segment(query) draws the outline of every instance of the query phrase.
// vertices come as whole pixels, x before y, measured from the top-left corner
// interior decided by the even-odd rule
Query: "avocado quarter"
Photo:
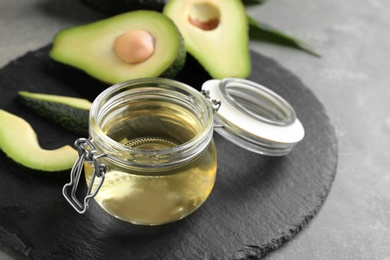
[[[124,13],[88,24],[65,29],[60,32],[55,36],[50,54],[51,58],[56,61],[76,68],[105,83],[114,84],[132,79],[162,77],[173,78],[183,67],[185,62],[186,54],[182,37],[176,25],[166,16],[159,12],[147,10],[142,10]],[[134,31],[143,31],[149,33],[153,41],[153,53],[146,60],[136,63],[130,63],[123,60],[117,53],[114,45],[117,39],[127,33]],[[129,41],[129,50],[132,51],[133,46]]]
[[[89,134],[88,130],[89,124],[89,111],[92,103],[87,100],[80,98],[63,96],[28,92],[26,91],[19,91],[18,94],[20,102],[34,111],[38,114],[51,120],[57,123],[66,129],[77,134],[84,136],[88,136]]]
[[[39,144],[36,133],[28,122],[21,118],[4,110],[0,110],[0,149],[13,161],[19,165],[36,171],[47,172],[60,172],[71,169],[78,156],[77,151],[68,145],[59,148],[54,150],[50,150],[42,149]]]
[[[171,18],[179,29],[184,39],[186,49],[206,70],[212,77],[220,79],[231,77],[244,78],[248,77],[251,71],[249,44],[248,22],[245,7],[241,0],[170,0],[165,6],[163,10],[164,14]]]

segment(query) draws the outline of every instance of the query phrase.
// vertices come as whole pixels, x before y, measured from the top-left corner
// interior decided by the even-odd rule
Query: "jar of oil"
[[[99,189],[94,198],[97,203],[110,214],[122,220],[137,224],[152,225],[167,223],[178,220],[192,213],[203,204],[209,195],[215,182],[217,165],[215,144],[212,139],[213,129],[213,111],[206,99],[202,98],[196,90],[179,82],[162,79],[150,79],[126,82],[108,89],[99,95],[93,104],[90,113],[90,131],[91,147],[85,148],[96,154],[104,154],[97,162],[105,167],[104,181],[99,188],[101,178],[95,176],[95,164],[85,162],[85,176],[87,184],[93,192]]]
[[[146,225],[157,225],[177,221],[192,213],[204,203],[211,192],[215,182],[217,167],[216,149],[212,138],[214,129],[228,140],[248,150],[264,155],[278,156],[288,154],[294,145],[303,138],[303,128],[291,106],[277,94],[262,86],[246,80],[238,79],[211,80],[204,83],[201,93],[186,84],[172,80],[158,78],[156,79],[138,79],[117,84],[107,89],[99,95],[93,103],[90,112],[89,127],[90,139],[79,138],[74,145],[79,150],[79,157],[71,172],[71,181],[63,187],[63,195],[79,213],[85,213],[90,199],[94,198],[98,205],[111,215],[130,223]],[[83,169],[88,189],[86,195],[81,202],[75,195]]]

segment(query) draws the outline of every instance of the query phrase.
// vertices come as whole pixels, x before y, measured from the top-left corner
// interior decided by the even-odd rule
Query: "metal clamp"
[[[206,97],[206,99],[210,102],[214,113],[216,113],[219,109],[221,105],[221,101],[218,99],[212,99],[210,95],[210,91],[206,89],[202,89],[204,90],[201,90],[201,94]],[[216,124],[212,127],[217,128],[224,128],[224,126],[220,124]]]
[[[79,156],[72,168],[70,176],[70,182],[64,185],[62,192],[64,196],[67,200],[73,207],[78,213],[82,214],[86,212],[89,206],[89,200],[96,196],[104,181],[105,175],[107,169],[106,165],[98,163],[98,159],[107,155],[105,154],[95,156],[96,149],[91,140],[80,138],[76,140],[74,145],[78,152]],[[85,161],[93,165],[94,169],[87,192],[84,198],[82,203],[78,200],[76,196],[76,192],[78,187],[81,174],[83,167]],[[92,191],[94,184],[95,178],[100,178],[96,188]],[[69,195],[69,188],[72,188]]]
[[[217,112],[221,105],[221,101],[218,99],[212,99],[210,95],[210,91],[206,89],[203,89],[201,92],[202,95],[206,97],[207,100],[211,103],[213,110],[213,112]]]

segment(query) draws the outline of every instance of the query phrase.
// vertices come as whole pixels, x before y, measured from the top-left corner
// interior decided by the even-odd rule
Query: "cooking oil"
[[[174,154],[176,148],[187,144],[199,135],[202,129],[202,123],[196,114],[180,105],[162,100],[141,100],[123,104],[108,113],[106,117],[102,119],[102,130],[108,137],[121,144],[132,149],[137,149],[147,155],[139,158],[135,156],[129,156],[129,162],[142,163],[149,167],[136,167],[120,164],[105,157],[103,163],[107,165],[107,171],[104,182],[95,198],[96,202],[109,213],[123,220],[137,224],[155,225],[174,221],[183,218],[200,207],[209,195],[214,185],[216,174],[216,152],[214,142],[209,142],[202,151],[193,158],[180,164],[170,163],[168,158],[160,159],[154,152],[169,150]],[[89,186],[93,168],[86,163],[85,170],[86,179]]]

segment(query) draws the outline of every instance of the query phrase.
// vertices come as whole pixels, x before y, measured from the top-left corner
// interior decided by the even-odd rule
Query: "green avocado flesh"
[[[51,58],[56,61],[79,69],[85,72],[95,78],[107,83],[113,84],[136,78],[166,77],[170,78],[175,76],[184,66],[186,53],[184,46],[183,40],[178,29],[172,21],[164,15],[155,11],[142,10],[125,13],[89,24],[66,29],[60,32],[55,36],[52,49],[50,53]],[[154,52],[148,59],[141,62],[133,64],[124,61],[117,56],[114,50],[114,42],[120,36],[128,32],[140,30],[146,31],[153,37],[154,43]]]
[[[15,162],[25,167],[35,170],[49,172],[57,172],[67,170],[71,168],[78,157],[77,151],[70,146],[67,145],[54,150],[46,150],[41,148],[38,142],[36,134],[29,123],[17,116],[3,110],[0,110],[0,149],[10,158]]]
[[[223,78],[232,77],[245,78],[249,76],[251,69],[249,47],[248,22],[244,4],[239,0],[170,0],[164,7],[163,13],[172,19],[179,29],[185,41],[185,47],[188,52],[197,59],[200,64],[204,67],[213,78]]]
[[[89,110],[92,103],[85,99],[55,95],[32,93],[24,91],[19,91],[19,98],[22,103],[33,110],[40,115],[50,119],[59,124],[63,127],[70,131],[84,136],[88,136],[88,126]]]

